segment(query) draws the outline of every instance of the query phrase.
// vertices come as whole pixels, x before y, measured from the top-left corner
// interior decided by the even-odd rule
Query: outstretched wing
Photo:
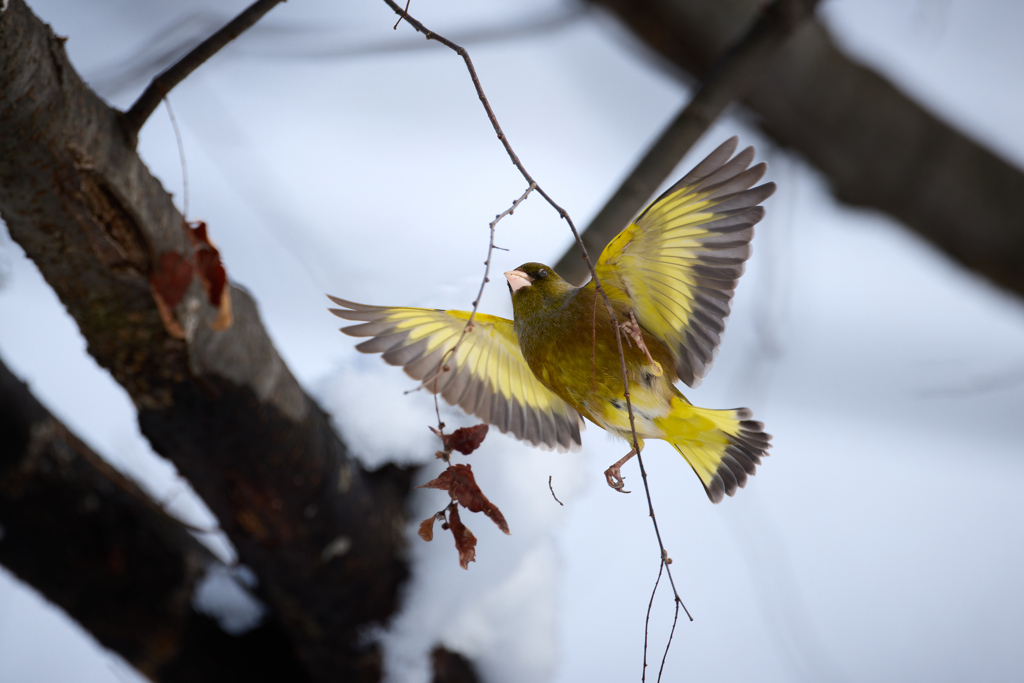
[[[351,336],[372,338],[355,346],[360,352],[383,353],[383,359],[390,364],[400,366],[427,389],[505,432],[532,443],[562,450],[578,448],[581,443],[580,433],[583,423],[576,411],[540,383],[528,366],[519,348],[511,320],[477,313],[473,325],[454,354],[448,355],[458,342],[470,314],[462,311],[399,307],[382,307],[359,304],[333,297],[328,297],[342,308],[329,310],[340,318],[364,322],[340,330]]]
[[[671,349],[677,374],[688,386],[696,386],[709,370],[721,338],[734,290],[750,255],[753,226],[764,217],[764,208],[757,205],[775,192],[774,182],[749,189],[765,174],[764,162],[748,168],[755,155],[751,146],[732,157],[738,138],[732,137],[650,205],[604,249],[596,266],[597,276],[613,297],[628,299],[639,323]]]

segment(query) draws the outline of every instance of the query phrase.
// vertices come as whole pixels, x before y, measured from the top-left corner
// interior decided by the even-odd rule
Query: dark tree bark
[[[403,559],[404,497],[409,477],[395,468],[370,476],[353,461],[322,410],[302,390],[269,341],[251,297],[240,288],[230,287],[234,324],[218,332],[219,313],[196,276],[172,313],[185,333],[182,340],[168,334],[149,286],[165,254],[191,260],[193,252],[172,199],[143,165],[119,124],[118,115],[84,85],[66,58],[62,42],[19,0],[12,0],[0,16],[0,212],[12,236],[32,258],[81,329],[91,355],[125,387],[139,411],[140,427],[157,452],[173,461],[215,513],[245,564],[255,570],[270,606],[280,618],[313,680],[375,680],[379,675],[379,656],[359,643],[362,628],[386,619],[394,608],[397,588],[407,572]]]
[[[877,209],[892,215],[961,264],[1023,297],[1024,294],[1024,178],[1022,172],[928,112],[883,77],[841,53],[822,24],[808,20],[750,88],[742,101],[755,113],[764,131],[781,145],[793,149],[824,174],[838,199],[847,203]],[[638,39],[679,70],[681,77],[701,80],[756,17],[762,0],[591,0],[607,8],[631,29]]]
[[[55,419],[0,362],[0,562],[76,620],[102,644],[115,651],[156,682],[193,683],[261,680],[267,672],[287,681],[308,680],[278,622],[273,618],[238,638],[225,634],[213,620],[192,610],[192,598],[198,581],[217,560],[178,523],[152,502],[136,485],[115,471]]]

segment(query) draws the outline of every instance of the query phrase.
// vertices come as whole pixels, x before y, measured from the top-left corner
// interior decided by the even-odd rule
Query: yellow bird
[[[770,446],[770,438],[747,409],[712,410],[693,406],[674,385],[680,380],[693,388],[709,370],[720,339],[736,285],[748,258],[755,225],[765,215],[760,203],[775,191],[773,182],[751,187],[765,175],[765,163],[749,167],[755,155],[752,146],[733,156],[738,141],[734,136],[653,202],[604,249],[594,269],[611,302],[620,331],[635,426],[641,450],[645,437],[668,441],[695,471],[713,503],[743,487]],[[531,262],[505,273],[512,298],[515,321],[478,313],[461,342],[469,311],[369,306],[331,297],[342,308],[330,310],[337,316],[363,323],[341,329],[345,334],[370,338],[355,348],[366,353],[380,352],[389,364],[400,366],[427,389],[519,439],[562,450],[581,445],[582,417],[632,443],[615,328],[593,280],[583,287],[573,287],[546,265]],[[624,484],[620,469],[636,452],[632,450],[605,472],[609,485],[621,492]]]

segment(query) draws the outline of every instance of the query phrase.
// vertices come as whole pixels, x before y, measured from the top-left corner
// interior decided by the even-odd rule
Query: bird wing
[[[774,182],[749,189],[765,174],[764,162],[748,168],[755,155],[751,146],[732,157],[738,141],[733,136],[651,204],[604,248],[595,268],[599,280],[613,298],[628,301],[640,325],[664,343],[673,355],[677,374],[688,386],[697,386],[710,367],[719,344],[737,282],[750,255],[753,226],[764,217],[764,208],[757,205],[775,192]]]
[[[391,365],[401,366],[414,379],[421,381],[423,387],[505,432],[532,443],[562,450],[579,448],[583,421],[574,409],[540,383],[524,359],[511,320],[477,313],[472,326],[453,355],[448,355],[459,340],[470,316],[470,312],[406,307],[384,307],[364,305],[329,296],[341,308],[329,310],[338,317],[363,323],[342,328],[342,332],[351,336],[372,338],[357,345],[358,350],[367,353],[383,353],[383,359]]]

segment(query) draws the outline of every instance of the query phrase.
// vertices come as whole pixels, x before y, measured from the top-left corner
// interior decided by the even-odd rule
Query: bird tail
[[[765,433],[763,423],[751,420],[751,411],[745,408],[722,410],[703,409],[689,404],[681,395],[672,399],[672,411],[660,424],[666,433],[665,439],[679,452],[700,478],[710,500],[714,503],[720,502],[726,494],[731,496],[746,483],[748,476],[753,474],[770,447],[771,435]]]

